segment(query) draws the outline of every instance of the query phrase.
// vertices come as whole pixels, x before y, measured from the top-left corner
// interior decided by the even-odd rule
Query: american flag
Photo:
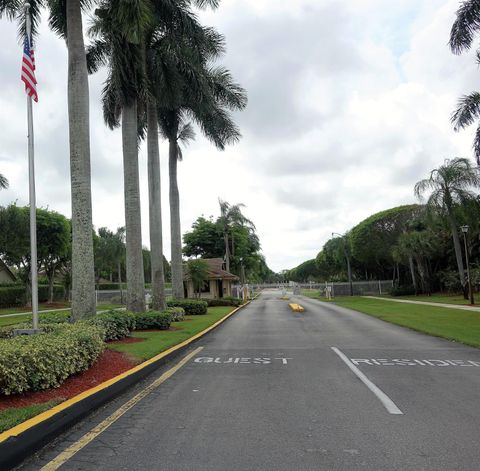
[[[27,34],[25,37],[23,53],[21,73],[21,79],[25,85],[25,90],[28,95],[36,102],[38,102],[38,97],[36,87],[37,82],[35,76],[35,64],[33,44],[32,45],[31,37],[29,38]]]

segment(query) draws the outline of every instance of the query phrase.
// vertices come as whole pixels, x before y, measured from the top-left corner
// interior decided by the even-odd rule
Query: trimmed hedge
[[[405,285],[404,286],[392,287],[389,294],[392,296],[400,296],[411,295],[415,295],[415,290],[413,286]]]
[[[0,287],[0,308],[25,305],[26,301],[26,291],[24,286],[9,286],[7,287]]]
[[[242,300],[238,298],[230,297],[223,297],[225,298],[215,299],[206,299],[206,303],[207,302],[209,307],[222,306],[234,306],[238,307],[242,304]]]
[[[150,311],[148,312],[135,314],[136,330],[151,329],[168,330],[172,321],[172,317],[170,313],[165,311],[160,312],[158,311]]]
[[[176,299],[172,300],[167,300],[167,307],[180,307],[184,309],[186,315],[201,315],[206,314],[208,309],[208,305],[206,301],[201,300],[185,299]]]
[[[164,312],[169,313],[171,317],[172,322],[179,322],[184,320],[185,316],[185,311],[183,308],[179,307],[169,307],[171,308],[167,308]]]
[[[0,308],[19,306],[25,305],[27,301],[27,292],[25,286],[21,285],[11,285],[9,286],[0,286]],[[47,302],[49,297],[48,290],[48,286],[42,285],[38,285],[38,298],[39,302]],[[64,288],[60,285],[54,285],[54,300],[64,300]]]
[[[71,375],[87,370],[95,361],[104,350],[104,331],[97,326],[80,323],[71,325],[67,324],[54,325],[52,332],[29,336],[21,336],[7,340],[0,340],[0,393],[7,395],[29,391],[37,391],[57,387]]]
[[[104,338],[105,341],[122,339],[130,335],[130,332],[135,329],[137,317],[133,313],[122,311],[124,312],[115,311],[111,310],[97,314],[86,320],[79,322],[97,326],[103,329],[104,333],[105,333]]]

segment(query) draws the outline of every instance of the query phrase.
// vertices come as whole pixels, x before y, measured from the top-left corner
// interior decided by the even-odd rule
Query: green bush
[[[101,291],[104,290],[120,290],[120,283],[102,283],[97,285],[96,286],[97,290]],[[122,283],[122,289],[125,290],[126,288],[126,284]]]
[[[173,322],[179,322],[184,320],[185,315],[185,311],[183,308],[179,307],[170,307],[163,311],[169,314],[170,314],[172,323]]]
[[[72,375],[86,370],[92,365],[102,352],[104,348],[103,338],[104,334],[103,330],[97,326],[82,323],[54,325],[52,332],[29,336],[22,336],[7,340],[0,340],[0,393],[7,395],[29,391],[36,391],[59,386],[66,379]]]
[[[137,330],[150,329],[154,329],[165,330],[169,329],[172,321],[172,317],[170,313],[165,311],[160,312],[158,311],[150,311],[148,312],[135,314],[136,328]]]
[[[49,300],[49,289],[48,285],[39,285],[38,288],[38,298],[39,302],[48,302]],[[61,285],[54,285],[53,288],[53,299],[54,301],[59,300],[63,300],[65,296],[64,295],[64,287]]]
[[[238,307],[242,304],[242,300],[238,298],[230,297],[223,297],[225,298],[215,299],[206,299],[206,303],[207,302],[209,307],[222,306],[234,306]]]
[[[112,311],[106,311],[95,315],[83,322],[91,325],[95,325],[101,327],[105,333],[104,339],[105,341],[122,339],[129,336],[130,332],[135,329],[136,321],[136,316],[131,313],[123,311]]]
[[[0,308],[22,306],[26,304],[27,300],[27,294],[25,286],[16,284],[0,286]],[[49,298],[48,290],[48,286],[40,285],[38,287],[38,298],[39,302],[47,302]],[[60,285],[54,285],[54,300],[64,300],[64,288]]]
[[[26,301],[26,291],[24,286],[8,286],[6,287],[0,287],[0,308],[9,307],[20,306],[25,305]]]
[[[70,318],[70,314],[69,311],[58,311],[60,312],[41,313],[40,311],[39,316],[39,322],[45,324],[53,324],[64,323],[69,322]]]
[[[406,285],[404,286],[393,287],[390,291],[390,295],[393,296],[400,296],[415,295],[415,290],[413,286]]]
[[[180,307],[184,309],[186,315],[202,315],[207,313],[208,306],[207,302],[202,300],[182,299],[176,299],[172,300],[167,300],[167,307]]]

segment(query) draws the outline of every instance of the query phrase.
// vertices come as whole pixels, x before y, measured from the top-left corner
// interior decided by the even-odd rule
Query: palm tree
[[[9,183],[6,177],[1,174],[0,175],[0,189],[7,189],[9,187]]]
[[[456,206],[464,204],[468,202],[475,201],[476,195],[470,189],[480,186],[480,174],[478,168],[473,167],[467,159],[461,158],[456,158],[452,160],[446,160],[444,164],[431,172],[429,178],[419,181],[415,186],[415,194],[420,200],[427,191],[432,191],[427,201],[427,209],[434,210],[446,215],[449,223],[452,235],[457,264],[461,285],[465,288],[465,280],[464,267],[462,257],[462,252],[455,212]]]
[[[181,58],[182,50],[177,48],[177,35],[189,36],[196,43],[204,40],[205,31],[198,23],[187,7],[190,2],[183,4],[179,3],[172,9],[168,3],[157,2],[154,4],[155,14],[144,41],[145,52],[144,57],[145,61],[144,66],[149,87],[146,108],[148,176],[149,204],[149,217],[152,290],[152,307],[156,310],[162,310],[166,308],[164,263],[162,226],[160,160],[158,137],[159,132],[157,108],[157,96],[160,96],[168,74],[177,72],[175,66]],[[213,7],[217,6],[215,0],[197,1],[198,6],[202,7],[208,4]],[[187,130],[180,136],[180,140],[187,139]],[[163,31],[162,35],[157,34],[159,30]]]
[[[89,99],[88,76],[86,64],[82,25],[82,8],[91,4],[86,0],[29,0],[32,22],[32,30],[35,35],[42,7],[46,6],[49,10],[49,22],[52,29],[61,37],[66,39],[68,51],[68,100],[72,217],[72,307],[71,316],[73,320],[79,319],[95,313],[95,292],[91,183],[89,128]],[[25,32],[25,12],[23,3],[16,0],[0,0],[0,18],[5,15],[10,19],[19,19],[20,29]]]
[[[107,65],[109,74],[103,92],[104,119],[111,129],[118,127],[121,121],[124,176],[124,186],[126,237],[127,305],[128,309],[134,312],[143,312],[145,308],[144,288],[145,288],[142,247],[138,157],[138,103],[144,103],[143,95],[146,89],[142,58],[143,52],[139,38],[143,37],[151,17],[150,4],[148,0],[134,4],[120,0],[104,0],[96,11],[96,17],[90,32],[96,41],[87,51],[89,71],[94,72],[102,65]]]
[[[169,141],[170,212],[171,224],[171,245],[172,259],[171,263],[172,277],[172,288],[174,297],[183,298],[182,252],[180,214],[180,203],[177,176],[177,163],[182,157],[180,150],[179,142],[186,142],[194,137],[189,119],[196,123],[207,138],[212,141],[218,149],[224,150],[226,145],[237,142],[240,137],[240,132],[231,117],[229,111],[243,109],[246,105],[247,100],[245,91],[237,84],[233,80],[229,72],[223,68],[213,68],[208,65],[211,60],[219,56],[220,45],[214,44],[205,48],[194,51],[192,63],[197,65],[190,69],[190,74],[182,80],[173,83],[169,82],[170,93],[164,96],[162,101],[159,105],[159,120],[162,133]]]
[[[480,30],[480,6],[478,0],[465,0],[461,4],[456,13],[457,17],[451,29],[449,45],[453,53],[458,55],[470,49],[476,33]],[[471,94],[462,96],[459,100],[457,108],[452,115],[452,121],[455,131],[466,128],[475,122],[480,116],[480,92],[472,92]],[[478,125],[473,144],[474,154],[480,165],[480,124]],[[477,61],[480,57],[480,49],[477,52]]]
[[[246,206],[242,203],[231,205],[227,202],[222,200],[219,197],[219,202],[221,214],[219,221],[223,229],[223,233],[225,248],[225,255],[226,271],[230,272],[230,255],[234,256],[235,254],[234,236],[233,227],[236,225],[246,225],[254,229],[256,228],[251,221],[242,214],[241,209]]]

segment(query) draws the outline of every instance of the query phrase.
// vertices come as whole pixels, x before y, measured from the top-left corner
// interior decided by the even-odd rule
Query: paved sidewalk
[[[9,317],[21,316],[28,315],[32,315],[32,311],[28,312],[17,313],[5,314],[0,314],[0,318]],[[44,313],[48,313],[64,311],[69,311],[72,309],[67,307],[68,308],[63,308],[48,310],[38,310],[39,314]],[[124,307],[120,308],[115,308],[104,310],[97,310],[97,314],[98,313],[106,312],[108,310],[124,310],[127,308]]]
[[[362,296],[365,298],[375,299],[380,300],[401,303],[411,304],[424,305],[454,309],[458,309],[471,311],[480,312],[480,307],[475,307],[468,305],[460,305],[441,303],[434,302],[414,301],[410,300],[394,299],[382,297],[370,296]]]

